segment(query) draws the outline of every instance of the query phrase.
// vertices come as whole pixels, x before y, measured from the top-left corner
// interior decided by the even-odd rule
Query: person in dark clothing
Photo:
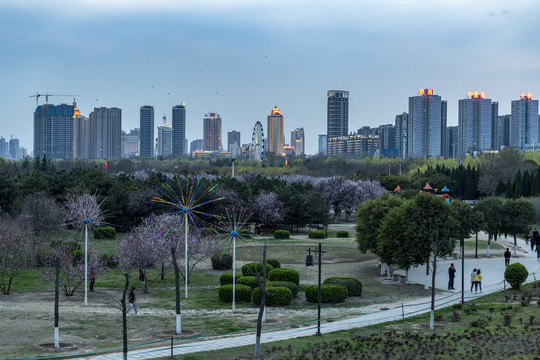
[[[136,287],[132,287],[128,297],[129,304],[125,314],[128,314],[132,306],[137,316],[138,312],[137,306],[135,300],[136,299],[134,291]]]
[[[511,254],[509,250],[509,249],[508,247],[504,253],[505,263],[505,267],[507,267],[510,263]]]
[[[448,289],[450,290],[454,289],[454,282],[456,270],[453,263],[452,263],[449,269],[448,268],[449,278]]]
[[[90,283],[89,290],[90,292],[94,292],[94,285],[95,281],[96,273],[95,271],[91,271],[90,274]]]
[[[530,239],[531,251],[535,251],[534,250],[536,244],[536,240],[537,240],[534,236]]]

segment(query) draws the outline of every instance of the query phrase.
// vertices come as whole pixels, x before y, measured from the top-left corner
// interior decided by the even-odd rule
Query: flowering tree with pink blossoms
[[[266,192],[262,190],[259,195],[255,200],[252,207],[254,213],[258,221],[259,221],[266,226],[271,228],[277,224],[281,223],[284,219],[284,206],[282,202],[278,199],[277,195],[273,192]]]

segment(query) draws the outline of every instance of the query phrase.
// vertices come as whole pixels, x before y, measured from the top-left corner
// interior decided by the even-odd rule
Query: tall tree
[[[512,199],[506,200],[502,207],[503,218],[502,221],[502,230],[507,233],[512,234],[514,238],[514,256],[517,256],[517,234],[519,233],[523,234],[530,229],[530,227],[535,223],[536,212],[532,204],[526,200],[521,198],[514,200]]]
[[[491,241],[493,238],[496,242],[499,231],[502,229],[503,213],[503,201],[499,198],[494,197],[490,197],[482,200],[478,202],[475,206],[474,211],[479,212],[483,214],[483,220],[481,228],[488,233],[487,257],[489,256],[490,246]]]

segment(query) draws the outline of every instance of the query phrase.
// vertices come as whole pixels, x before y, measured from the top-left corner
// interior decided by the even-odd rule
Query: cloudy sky
[[[317,153],[317,135],[326,133],[326,94],[329,89],[350,90],[349,132],[360,127],[394,123],[395,115],[407,111],[408,97],[417,95],[419,88],[432,88],[448,102],[448,125],[457,125],[457,102],[470,91],[485,91],[487,97],[499,102],[500,114],[510,113],[510,101],[529,91],[538,100],[540,93],[540,1],[458,0],[423,1],[417,0],[356,1],[348,0],[189,0],[0,0],[0,136],[20,138],[22,145],[32,152],[34,98],[28,97],[34,93],[77,94],[78,107],[86,117],[95,106],[120,107],[123,112],[123,130],[138,127],[140,105],[154,105],[157,125],[165,114],[170,121],[172,105],[186,101],[188,141],[202,137],[202,118],[206,112],[217,112],[222,116],[224,145],[227,131],[241,131],[242,142],[250,142],[254,122],[261,121],[266,128],[266,117],[276,104],[285,116],[285,137],[288,144],[292,128],[304,127],[306,135],[306,153]],[[50,97],[49,103],[72,102],[71,97]]]

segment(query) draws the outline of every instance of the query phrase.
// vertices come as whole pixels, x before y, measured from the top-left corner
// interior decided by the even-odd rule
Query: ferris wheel
[[[260,121],[257,121],[254,127],[252,137],[251,155],[250,157],[255,160],[260,161],[264,160],[264,136],[263,127]]]

